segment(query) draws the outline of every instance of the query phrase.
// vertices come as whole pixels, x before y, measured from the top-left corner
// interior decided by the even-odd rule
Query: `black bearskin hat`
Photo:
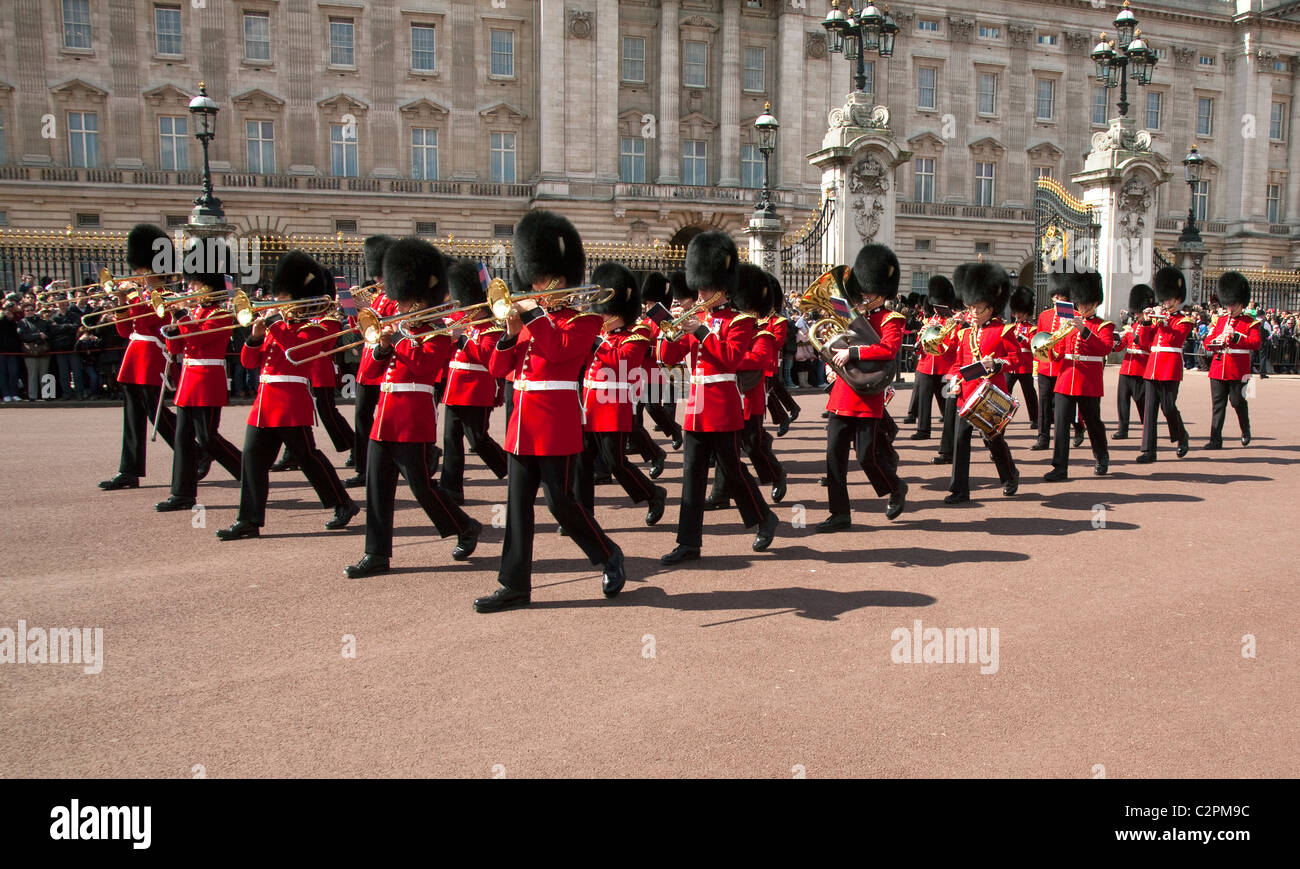
[[[450,298],[458,308],[486,303],[486,292],[481,281],[478,262],[461,258],[451,261],[447,268]]]
[[[979,304],[986,304],[992,307],[995,316],[1000,314],[1007,302],[1010,292],[1010,276],[999,264],[987,262],[969,262],[958,266],[954,273],[954,282],[963,302],[967,307]]]
[[[383,277],[383,262],[386,251],[395,239],[387,235],[374,235],[364,239],[364,258],[367,275],[373,279],[379,279]]]
[[[705,290],[723,290],[729,299],[737,287],[739,271],[739,254],[734,240],[724,232],[715,230],[702,233],[694,237],[688,245],[685,264],[685,278],[687,284],[696,295]]]
[[[225,275],[234,273],[232,252],[227,242],[223,238],[215,237],[206,239],[192,238],[187,242],[181,268],[182,275],[186,282],[195,282],[213,291],[225,291]]]
[[[1156,274],[1153,282],[1156,299],[1161,302],[1176,299],[1181,302],[1186,300],[1186,282],[1182,272],[1177,268],[1170,266],[1164,266]]]
[[[768,272],[767,274],[772,293],[771,306],[768,315],[782,315],[784,307],[784,293],[780,282],[775,274]]]
[[[1049,274],[1049,283],[1052,295],[1064,295],[1077,306],[1089,304],[1101,304],[1104,296],[1102,279],[1099,272],[1092,270],[1086,271],[1055,271]]]
[[[331,293],[332,287],[323,286],[325,270],[311,256],[300,250],[290,250],[283,255],[277,264],[271,281],[270,290],[272,296],[276,297],[288,293],[292,299],[302,299]]]
[[[857,255],[850,275],[844,282],[844,289],[849,302],[855,305],[859,303],[868,295],[878,295],[888,300],[896,297],[900,276],[900,268],[898,258],[888,246],[873,243],[863,246]]]
[[[1131,289],[1129,294],[1128,311],[1135,312],[1154,306],[1155,302],[1155,298],[1154,291],[1150,285],[1143,283],[1137,283]]]
[[[1220,303],[1225,306],[1236,304],[1245,305],[1249,303],[1251,294],[1249,283],[1243,275],[1236,271],[1229,271],[1220,276],[1217,283],[1217,293]]]
[[[153,273],[159,273],[171,270],[169,266],[159,269],[154,268],[156,258],[162,255],[162,263],[171,263],[174,248],[171,239],[161,227],[153,224],[141,223],[133,227],[128,234],[126,244],[126,253],[127,265],[130,270],[145,269]]]
[[[385,295],[394,301],[401,302],[419,301],[431,305],[441,304],[447,296],[448,286],[446,259],[438,249],[428,242],[418,237],[410,236],[394,240],[384,255],[383,272],[385,279]]]
[[[1033,290],[1027,287],[1020,286],[1015,288],[1010,295],[1009,308],[1012,313],[1021,313],[1033,315],[1035,306],[1035,296]]]
[[[737,284],[730,296],[731,303],[737,310],[763,317],[770,303],[771,287],[766,273],[758,266],[751,263],[740,263],[738,269]]]
[[[943,275],[934,275],[928,281],[926,302],[932,310],[934,305],[940,305],[950,308],[959,307],[955,289],[952,281]]]
[[[569,220],[554,212],[539,209],[524,215],[515,227],[513,248],[515,267],[520,277],[529,288],[540,279],[562,278],[568,287],[582,286],[585,270],[585,255],[580,235]]]
[[[669,277],[669,285],[673,302],[692,303],[696,300],[696,295],[687,284],[685,273],[682,271],[673,271]]]
[[[591,307],[592,312],[597,314],[618,316],[628,325],[635,323],[641,314],[641,299],[640,290],[635,277],[629,269],[620,263],[609,261],[600,264],[592,270],[591,283],[614,290],[614,296],[606,302],[598,302]]]
[[[671,303],[668,278],[660,272],[655,271],[647,275],[641,285],[641,297],[643,304],[653,304],[657,303],[669,308]]]

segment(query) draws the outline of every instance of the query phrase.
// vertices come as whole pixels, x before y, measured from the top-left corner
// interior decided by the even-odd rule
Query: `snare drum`
[[[985,439],[992,439],[1001,435],[1020,405],[1020,401],[1000,389],[987,379],[975,391],[959,411],[959,416],[973,427],[981,432]]]

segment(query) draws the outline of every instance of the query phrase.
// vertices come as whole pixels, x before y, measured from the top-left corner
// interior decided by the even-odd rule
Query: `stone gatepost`
[[[830,112],[822,149],[809,156],[809,161],[822,170],[823,197],[835,200],[835,212],[823,240],[823,257],[826,264],[852,264],[861,246],[874,242],[893,246],[897,192],[894,182],[894,168],[911,159],[911,153],[899,147],[890,128],[890,112],[885,106],[872,106],[865,93],[853,92],[847,98],[846,103]]]
[[[1101,227],[1097,242],[1096,265],[1103,279],[1105,299],[1097,314],[1111,320],[1126,306],[1130,289],[1137,283],[1150,283],[1153,276],[1154,246],[1157,211],[1157,188],[1169,179],[1170,173],[1161,166],[1163,159],[1151,149],[1151,136],[1146,130],[1135,130],[1136,123],[1131,117],[1111,119],[1109,129],[1095,134],[1082,172],[1072,175],[1070,179],[1084,190],[1083,201],[1094,210]],[[1086,260],[1076,255],[1069,262],[1076,267],[1086,265]]]
[[[747,227],[743,232],[749,239],[748,252],[749,262],[762,268],[773,275],[780,275],[780,245],[783,233],[779,219],[760,210],[755,210]]]

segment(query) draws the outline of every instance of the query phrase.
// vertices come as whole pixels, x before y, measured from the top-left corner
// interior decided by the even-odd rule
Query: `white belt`
[[[1090,356],[1074,354],[1065,354],[1065,358],[1072,361],[1087,362],[1103,362],[1105,357],[1097,356]]]
[[[220,366],[224,367],[225,359],[201,359],[186,357],[183,361],[185,365],[192,366]]]
[[[577,381],[544,381],[516,380],[514,389],[521,392],[534,391],[546,391],[571,390],[577,392]]]
[[[485,373],[489,373],[488,368],[482,365],[456,361],[451,361],[449,368],[457,370],[472,371]]]
[[[296,383],[311,388],[311,383],[309,379],[305,377],[285,375],[270,375],[264,374],[260,376],[260,382],[265,384],[270,383]]]
[[[435,389],[433,385],[421,383],[397,382],[384,382],[380,384],[380,391],[389,393],[396,392],[422,392],[431,395],[435,395]]]
[[[1240,349],[1229,348],[1225,349],[1218,349],[1213,351],[1217,353],[1222,353],[1246,355],[1250,355],[1252,351],[1245,349]]]
[[[691,375],[691,383],[699,385],[726,382],[733,382],[737,381],[737,375],[733,373],[728,374],[698,375]]]
[[[602,389],[627,390],[631,384],[625,382],[611,381],[598,381],[586,379],[583,386],[587,389]]]
[[[1150,351],[1143,350],[1139,348],[1129,347],[1124,351],[1128,354],[1146,354]]]
[[[155,336],[145,335],[134,331],[129,335],[129,340],[134,341],[146,341],[154,344],[166,353],[166,347],[162,340]]]
[[[1182,353],[1184,348],[1178,347],[1173,347],[1157,346],[1151,348],[1150,352],[1169,352]]]

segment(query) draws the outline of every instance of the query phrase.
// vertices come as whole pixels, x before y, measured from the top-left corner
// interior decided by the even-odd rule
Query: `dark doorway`
[[[679,230],[670,240],[670,245],[676,247],[686,247],[693,238],[705,231],[704,228],[695,226],[687,226]]]

